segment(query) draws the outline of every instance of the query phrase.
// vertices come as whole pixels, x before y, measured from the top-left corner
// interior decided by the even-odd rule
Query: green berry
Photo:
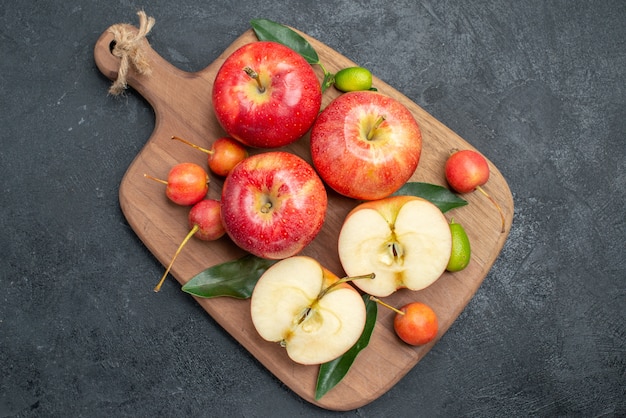
[[[450,229],[452,240],[452,245],[450,258],[446,269],[451,272],[456,272],[464,269],[469,264],[471,256],[471,249],[469,239],[462,225],[451,220],[450,225]]]
[[[335,87],[339,90],[345,92],[353,91],[370,90],[372,86],[372,75],[370,71],[362,67],[349,67],[341,70],[335,74],[334,83]]]

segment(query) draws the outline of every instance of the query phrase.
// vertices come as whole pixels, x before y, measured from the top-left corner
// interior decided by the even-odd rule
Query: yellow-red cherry
[[[437,336],[438,330],[438,319],[436,314],[432,308],[426,304],[421,302],[411,302],[399,309],[401,313],[397,313],[394,319],[394,329],[399,338],[409,345],[423,345],[429,343]]]
[[[248,152],[244,145],[235,139],[228,137],[221,137],[214,141],[210,149],[204,148],[174,135],[172,139],[182,142],[196,149],[208,154],[208,165],[211,171],[216,175],[224,177],[241,161],[248,157]]]

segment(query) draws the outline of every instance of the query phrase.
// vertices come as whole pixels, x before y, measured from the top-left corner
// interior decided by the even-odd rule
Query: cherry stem
[[[405,315],[405,312],[402,311],[390,305],[375,297],[370,295],[369,299],[386,307],[387,308],[388,308],[400,315]]]
[[[485,192],[481,186],[477,186],[476,189],[489,199],[496,207],[498,209],[501,219],[501,233],[505,232],[505,220],[503,212],[499,204],[486,192]]]
[[[182,250],[184,246],[195,233],[199,230],[199,224],[194,224],[194,225],[179,246],[172,259],[165,272],[161,278],[158,284],[154,287],[154,292],[159,292],[170,270],[173,265],[175,260]]]
[[[374,136],[375,132],[385,120],[385,117],[383,116],[379,116],[379,117],[369,131],[367,135],[367,140],[372,140],[373,136]]]
[[[244,70],[247,74],[257,82],[259,92],[261,93],[265,92],[265,88],[262,84],[260,80],[260,78],[257,72],[255,71],[250,67],[245,67]]]
[[[172,136],[171,138],[172,140],[176,140],[184,143],[192,147],[208,154],[212,154],[215,152],[212,150],[206,149],[190,142],[182,138],[176,136]]]
[[[341,284],[355,280],[366,279],[374,279],[375,277],[375,273],[371,273],[369,274],[364,275],[349,277],[345,277],[333,283],[321,291],[317,299],[319,300],[324,296],[332,289],[337,286]]]
[[[157,178],[154,177],[150,175],[146,174],[144,174],[144,177],[166,185],[168,184],[168,182],[164,180]]]

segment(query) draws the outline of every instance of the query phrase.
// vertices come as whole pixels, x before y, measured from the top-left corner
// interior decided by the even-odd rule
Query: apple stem
[[[168,182],[164,180],[157,178],[154,177],[150,175],[146,174],[144,174],[144,177],[166,185],[168,184]]]
[[[184,143],[192,147],[208,154],[212,154],[215,152],[212,150],[206,149],[197,145],[194,144],[184,139],[177,136],[172,136],[171,138],[172,140],[176,140]]]
[[[265,92],[265,88],[262,84],[259,77],[257,72],[255,71],[250,67],[245,67],[244,70],[247,74],[257,82],[259,92],[261,93]]]
[[[369,131],[367,135],[367,140],[371,140],[373,137],[378,127],[385,121],[385,117],[383,116],[379,116],[379,117]]]
[[[405,315],[405,312],[402,311],[390,305],[375,297],[370,295],[369,299],[386,307],[392,310],[398,314],[401,315]]]
[[[199,225],[195,223],[189,232],[179,246],[172,259],[165,272],[157,285],[154,289],[154,292],[159,292],[173,264],[177,257],[180,253],[184,246],[195,233],[199,230]]]
[[[345,277],[333,283],[321,291],[317,299],[319,300],[324,296],[333,288],[339,285],[350,281],[364,279],[374,279],[375,277],[375,273],[372,273],[364,275],[349,277]]]
[[[260,209],[261,213],[263,213],[265,214],[269,212],[272,206],[272,203],[270,202],[266,202]]]
[[[496,207],[499,212],[501,219],[501,233],[505,232],[505,218],[502,210],[499,204],[486,192],[484,190],[481,186],[477,186],[476,189],[489,199]]]

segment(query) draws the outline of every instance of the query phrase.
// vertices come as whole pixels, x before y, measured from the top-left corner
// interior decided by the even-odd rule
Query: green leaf
[[[362,335],[356,343],[345,353],[341,356],[320,366],[316,388],[315,399],[318,400],[339,383],[348,372],[350,368],[360,351],[364,349],[368,344],[376,322],[377,314],[377,303],[370,300],[369,295],[364,294],[363,297],[366,307],[366,321]]]
[[[306,59],[309,64],[319,64],[320,61],[317,53],[307,40],[299,34],[288,27],[270,20],[264,19],[255,19],[250,22],[257,37],[260,41],[272,41],[280,43],[294,50]]]
[[[255,286],[261,275],[272,265],[278,261],[260,258],[254,255],[248,254],[238,259],[213,266],[201,272],[195,276],[184,285],[183,284],[182,290],[197,297],[208,298],[227,296],[240,299],[246,299],[250,297]]]
[[[469,203],[446,188],[438,185],[426,183],[416,182],[407,182],[397,191],[392,195],[408,195],[421,197],[436,205],[443,213],[454,208],[464,206]]]

